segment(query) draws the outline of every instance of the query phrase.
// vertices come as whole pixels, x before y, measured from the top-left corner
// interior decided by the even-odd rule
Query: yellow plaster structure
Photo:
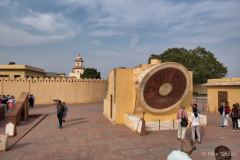
[[[38,68],[26,65],[0,65],[0,77],[4,77],[15,78],[20,77],[20,78],[37,77],[44,77],[42,78],[49,77],[56,77],[54,78],[60,77],[57,75],[48,73],[43,69]]]
[[[126,119],[125,114],[130,114],[142,118],[145,111],[144,118],[146,122],[154,122],[159,120],[164,121],[171,121],[176,118],[177,111],[179,110],[181,105],[185,105],[187,111],[191,112],[192,110],[190,104],[192,101],[193,86],[192,79],[192,72],[186,70],[186,68],[179,64],[171,62],[169,62],[166,64],[157,59],[150,62],[153,64],[143,64],[136,66],[132,68],[117,68],[109,72],[109,79],[108,94],[104,102],[104,115],[108,118],[115,124],[124,124]],[[179,102],[169,110],[160,110],[158,113],[147,109],[143,104],[139,98],[139,85],[136,83],[139,78],[140,74],[146,71],[150,68],[152,68],[151,72],[155,69],[156,71],[160,67],[167,65],[183,68],[186,73],[184,73],[188,78],[188,83],[187,90],[188,90]]]
[[[231,78],[213,79],[208,79],[208,83],[202,85],[207,87],[208,95],[208,108],[210,113],[215,113],[219,114],[218,109],[221,105],[222,102],[228,101],[229,103],[230,108],[232,108],[233,104],[238,103],[236,102],[240,103],[240,77],[236,77],[238,78]]]

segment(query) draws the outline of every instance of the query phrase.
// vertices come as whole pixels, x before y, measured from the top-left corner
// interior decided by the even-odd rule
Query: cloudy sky
[[[162,1],[156,0],[47,0],[0,0],[0,64],[8,64],[11,60],[17,64],[25,64],[45,69],[48,72],[63,72],[68,75],[74,65],[74,60],[80,53],[84,61],[84,67],[96,68],[100,71],[102,77],[108,77],[108,72],[114,68],[123,67],[132,67],[142,63],[146,63],[150,54],[159,54],[172,47],[184,47],[188,49],[193,49],[199,46],[203,47],[215,54],[215,57],[228,68],[228,77],[240,77],[240,1],[236,0],[218,0],[214,1],[208,0],[185,1],[173,0]]]

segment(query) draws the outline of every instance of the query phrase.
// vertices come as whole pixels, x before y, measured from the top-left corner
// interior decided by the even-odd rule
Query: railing
[[[206,97],[193,97],[192,101],[197,103],[198,102],[203,103],[207,103],[208,102],[208,98]]]
[[[16,125],[19,125],[21,121],[26,121],[28,118],[28,98],[29,93],[27,92],[22,92],[20,96],[13,107],[12,108],[12,109],[7,118],[7,121],[8,123],[11,122]]]
[[[172,121],[160,121],[160,118],[159,121],[155,122],[147,122],[145,123],[146,127],[146,130],[149,131],[165,130],[178,129],[178,121],[173,119]]]

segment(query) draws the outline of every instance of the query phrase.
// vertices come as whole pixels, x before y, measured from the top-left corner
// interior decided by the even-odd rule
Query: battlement
[[[64,101],[68,103],[87,103],[102,102],[106,96],[108,87],[108,79],[87,79],[65,78],[66,77],[60,78],[61,77],[53,78],[55,77],[47,78],[41,78],[43,77],[37,78],[38,77],[30,78],[32,77],[26,78],[19,78],[21,77],[14,78],[4,77],[0,77],[0,95],[14,95],[17,100],[22,92],[28,92],[36,97],[35,104],[53,104],[53,100],[60,100]]]
[[[1,81],[8,82],[30,82],[34,83],[39,82],[75,82],[73,83],[77,82],[92,83],[108,83],[108,80],[106,79],[86,79],[88,78],[82,79],[70,78],[66,78],[62,77],[64,78],[56,77],[58,78],[53,77],[49,78],[48,77],[44,78],[40,77],[41,78],[33,77],[35,78],[28,77],[30,78],[19,78],[21,77],[14,78],[4,77],[0,77],[0,83]]]

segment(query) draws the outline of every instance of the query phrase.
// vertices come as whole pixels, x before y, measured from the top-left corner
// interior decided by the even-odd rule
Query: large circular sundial
[[[170,110],[179,106],[186,96],[189,90],[190,84],[190,77],[188,71],[185,67],[180,64],[172,62],[169,62],[158,65],[156,65],[145,70],[139,75],[135,83],[138,84],[138,96],[140,101],[144,108],[152,112],[157,113],[165,112]]]

